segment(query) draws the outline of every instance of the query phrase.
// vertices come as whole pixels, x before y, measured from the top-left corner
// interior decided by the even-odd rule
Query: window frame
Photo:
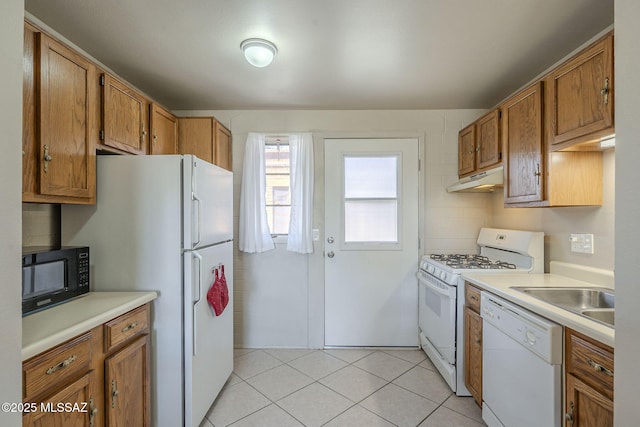
[[[273,228],[275,218],[274,213],[274,208],[279,207],[289,207],[291,210],[291,163],[290,150],[288,153],[288,173],[269,173],[265,164],[265,207],[267,211],[267,220],[271,236],[275,243],[286,243],[288,238],[288,232],[289,224],[287,224],[287,233],[274,233]],[[269,190],[268,181],[269,176],[288,177],[289,199],[289,204],[268,203],[268,199],[267,194]],[[265,139],[265,163],[266,163],[267,150],[269,147],[286,145],[289,148],[289,141],[288,136],[273,136],[267,135]],[[271,187],[272,193],[275,188],[284,186],[278,185],[272,185]],[[290,222],[290,214],[286,220]],[[271,216],[271,221],[269,224],[269,219]],[[271,211],[271,215],[269,215],[269,211]]]

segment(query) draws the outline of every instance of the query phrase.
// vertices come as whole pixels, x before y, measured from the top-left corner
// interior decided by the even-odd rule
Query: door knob
[[[334,243],[334,238],[332,237],[328,237],[327,240],[328,243],[330,244]]]
[[[333,258],[335,255],[333,251],[331,251],[326,255],[330,258]]]

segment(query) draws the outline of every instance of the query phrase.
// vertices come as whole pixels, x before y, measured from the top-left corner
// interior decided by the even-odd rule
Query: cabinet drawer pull
[[[123,328],[122,328],[121,332],[126,332],[132,329],[133,329],[138,326],[138,321],[136,321],[128,325]]]
[[[470,300],[474,301],[478,301],[478,297],[476,295],[472,294],[469,297]]]
[[[597,372],[601,372],[607,375],[613,377],[615,373],[611,370],[592,360],[593,359],[588,359],[587,361],[590,366]]]
[[[477,344],[481,344],[482,340],[482,335],[480,334],[476,336],[475,343]]]
[[[49,368],[46,372],[47,376],[48,375],[52,374],[59,370],[67,367],[68,366],[77,359],[77,355],[72,355],[72,356],[65,360]]]

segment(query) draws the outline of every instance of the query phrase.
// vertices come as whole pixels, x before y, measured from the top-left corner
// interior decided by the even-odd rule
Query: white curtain
[[[266,185],[265,168],[265,134],[249,133],[246,143],[240,201],[239,224],[239,250],[250,253],[267,251],[275,248],[269,229],[267,219],[265,196]]]
[[[290,176],[291,208],[287,250],[304,254],[313,252],[312,227],[313,199],[314,175],[313,142],[311,133],[289,134],[290,158]]]

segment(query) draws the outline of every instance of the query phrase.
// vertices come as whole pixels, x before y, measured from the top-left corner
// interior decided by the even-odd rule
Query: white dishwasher
[[[483,319],[483,380],[482,384],[483,396],[482,417],[489,427],[521,427],[560,426],[562,421],[561,417],[562,383],[562,330],[561,326],[486,292],[481,292],[481,315]]]

